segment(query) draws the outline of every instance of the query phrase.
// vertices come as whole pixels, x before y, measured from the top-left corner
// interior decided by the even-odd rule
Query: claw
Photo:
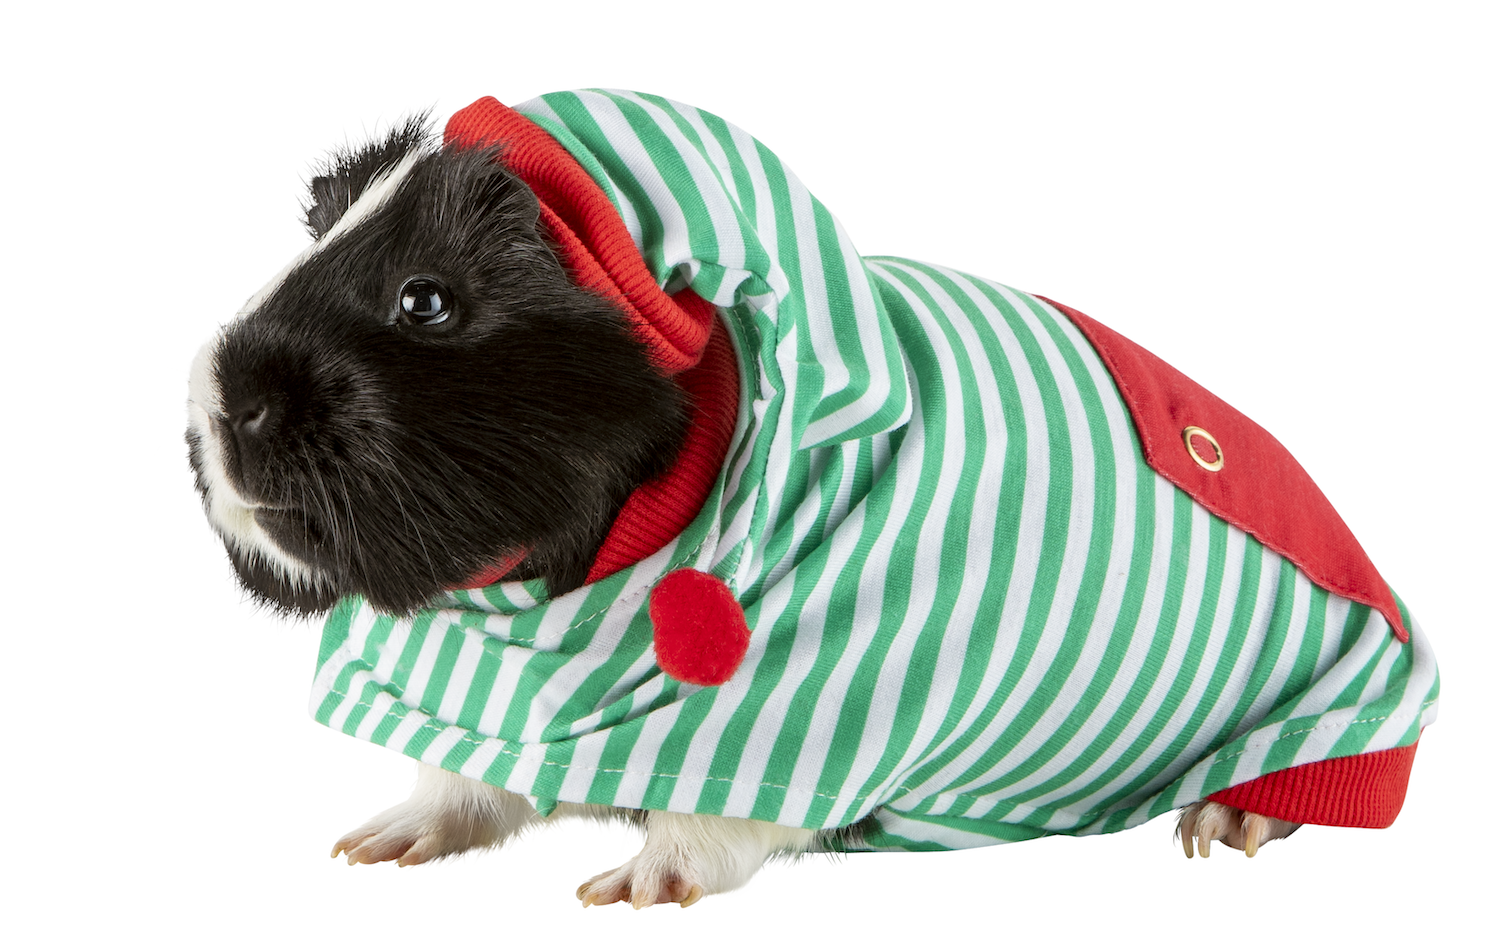
[[[681,908],[685,908],[690,906],[698,901],[703,895],[703,890],[700,886],[695,884],[691,888],[687,896],[679,902]]]
[[[1259,815],[1246,813],[1243,829],[1245,838],[1244,851],[1247,858],[1252,858],[1256,855],[1259,846],[1264,839],[1268,831],[1269,823],[1267,819]]]

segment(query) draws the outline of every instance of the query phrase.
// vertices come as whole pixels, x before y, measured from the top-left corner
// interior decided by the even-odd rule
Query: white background
[[[848,17],[809,0],[741,5],[526,2],[476,5],[73,5],[5,16],[3,63],[4,460],[3,819],[0,910],[7,933],[336,934],[955,932],[1036,933],[1464,932],[1492,927],[1496,633],[1495,358],[1497,25],[1491,4],[965,4],[848,5]],[[503,851],[422,868],[349,867],[326,856],[337,835],[406,795],[413,770],[401,757],[318,726],[304,712],[317,626],[258,614],[240,597],[193,493],[182,441],[187,365],[197,346],[303,244],[297,207],[307,170],[325,150],[427,106],[442,117],[487,93],[513,104],[543,92],[590,85],[663,93],[727,117],[774,148],[841,219],[859,249],[941,262],[1067,302],[1156,351],[1274,432],[1308,468],[1431,635],[1444,673],[1442,717],[1424,736],[1403,815],[1389,831],[1306,829],[1251,861],[1221,845],[1210,860],[1184,861],[1165,818],[1126,833],[942,854],[859,856],[769,868],[745,890],[686,909],[577,908],[574,886],[634,853],[634,832],[585,826],[554,829]]]

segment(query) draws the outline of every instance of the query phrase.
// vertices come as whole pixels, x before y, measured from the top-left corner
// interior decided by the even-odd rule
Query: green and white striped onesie
[[[741,365],[740,411],[728,458],[702,512],[666,549],[600,581],[549,600],[536,580],[455,592],[408,621],[377,614],[358,596],[341,602],[326,623],[310,707],[320,723],[529,797],[544,813],[559,800],[750,818],[809,828],[843,827],[866,818],[869,849],[949,849],[1031,838],[1118,830],[1282,768],[1411,746],[1437,712],[1438,676],[1429,643],[1402,608],[1412,640],[1400,643],[1380,611],[1326,592],[1280,555],[1211,514],[1146,464],[1131,416],[1097,352],[1070,319],[1048,303],[989,281],[911,260],[860,257],[835,219],[764,145],[713,115],[656,97],[615,91],[550,94],[517,107],[565,146],[610,198],[660,286],[691,290],[719,307]],[[746,659],[729,683],[707,688],[678,683],[656,668],[645,601],[654,582],[683,566],[721,577],[742,604],[752,636]]]

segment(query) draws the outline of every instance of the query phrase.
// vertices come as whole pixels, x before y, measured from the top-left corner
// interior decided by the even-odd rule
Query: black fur
[[[681,390],[653,369],[620,312],[611,303],[573,284],[538,226],[538,206],[532,191],[501,166],[494,151],[431,147],[423,118],[416,118],[374,145],[332,158],[332,172],[314,179],[306,223],[316,237],[324,237],[373,178],[416,148],[428,149],[383,207],[333,239],[292,272],[257,309],[233,323],[221,337],[212,365],[227,416],[214,426],[231,480],[249,500],[274,507],[257,511],[257,522],[278,545],[322,574],[323,583],[295,582],[258,557],[230,552],[246,588],[282,609],[305,612],[325,609],[343,594],[362,593],[383,610],[405,613],[513,551],[528,552],[515,577],[541,576],[553,596],[580,586],[608,529],[628,493],[667,466],[680,445],[686,420]],[[455,311],[441,324],[423,325],[400,316],[396,300],[404,282],[417,274],[437,279],[450,289]]]

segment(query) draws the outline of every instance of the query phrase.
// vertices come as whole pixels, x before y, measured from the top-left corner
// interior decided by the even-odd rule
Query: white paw
[[[679,864],[660,861],[660,857],[650,857],[644,852],[615,870],[593,877],[578,888],[576,895],[585,907],[628,901],[636,910],[655,904],[679,903],[682,907],[690,906],[703,896],[704,890],[691,872]]]
[[[399,866],[415,865],[444,856],[456,854],[480,844],[474,824],[455,814],[436,814],[412,807],[409,801],[381,813],[356,829],[346,834],[334,845],[331,856],[346,854],[350,865],[395,860]]]
[[[686,908],[704,896],[730,891],[747,883],[771,855],[800,853],[812,847],[818,837],[815,831],[781,827],[766,822],[710,816],[651,812],[646,817],[647,840],[640,854],[615,870],[596,876],[579,887],[576,894],[585,907],[627,901],[638,909],[654,904],[677,903]]]
[[[524,799],[498,788],[426,765],[419,765],[417,786],[407,801],[381,813],[338,840],[330,855],[346,854],[350,865],[394,860],[401,866],[413,865],[476,848],[497,845],[511,835],[540,818]]]
[[[1177,829],[1186,857],[1192,858],[1195,838],[1199,856],[1208,858],[1212,841],[1218,840],[1233,848],[1243,850],[1248,858],[1255,856],[1260,846],[1270,841],[1288,836],[1302,825],[1240,810],[1204,799],[1185,808],[1180,816]]]

